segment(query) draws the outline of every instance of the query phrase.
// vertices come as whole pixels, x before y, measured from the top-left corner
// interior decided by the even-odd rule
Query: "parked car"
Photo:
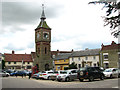
[[[117,69],[118,77],[119,79],[120,77],[120,69]]]
[[[22,71],[26,73],[26,75],[29,75],[29,72],[31,71],[25,70]]]
[[[35,79],[48,79],[49,80],[50,79],[50,75],[54,73],[53,72],[52,70],[50,71],[42,71],[38,77]]]
[[[8,70],[5,71],[10,74],[16,71],[12,70],[8,69]]]
[[[39,79],[36,77],[40,77],[38,76],[42,73],[40,72],[37,73],[32,75],[32,79],[33,78]]]
[[[87,80],[92,81],[95,79],[101,78],[99,79],[103,80],[104,79],[104,75],[103,72],[98,69],[97,69],[94,67],[83,67],[85,68],[80,68],[78,71],[77,78],[78,76],[78,78],[81,82],[85,79],[89,79]]]
[[[23,71],[16,71],[15,74],[15,76],[26,76],[26,73]]]
[[[118,73],[117,70],[119,69],[115,68],[107,68],[109,69],[105,69],[103,72],[106,78],[109,78],[118,77]]]
[[[96,68],[98,70],[99,70],[103,72],[105,69],[101,67],[93,67]]]
[[[60,73],[60,71],[54,71],[53,74],[50,74],[49,79],[54,81],[55,80],[57,79],[57,75],[61,74]]]
[[[57,81],[60,81],[58,82],[63,81],[67,81],[67,82],[72,80],[77,79],[77,69],[73,69],[71,70],[66,70],[60,71],[60,73],[61,74],[57,75]]]
[[[6,73],[7,76],[10,76],[10,74],[5,71],[2,72]]]
[[[11,76],[15,76],[17,71],[13,71],[15,72],[11,72],[10,75]]]
[[[0,77],[8,77],[9,75],[7,73],[3,72],[0,71]]]

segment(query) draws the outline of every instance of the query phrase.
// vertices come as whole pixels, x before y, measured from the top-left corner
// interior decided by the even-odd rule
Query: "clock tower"
[[[35,45],[36,53],[36,57],[34,61],[34,67],[35,65],[38,66],[39,71],[48,70],[52,68],[52,64],[51,53],[51,29],[47,24],[45,20],[46,19],[44,11],[44,6],[42,3],[42,12],[40,20],[41,18],[41,20],[39,24],[35,30]]]

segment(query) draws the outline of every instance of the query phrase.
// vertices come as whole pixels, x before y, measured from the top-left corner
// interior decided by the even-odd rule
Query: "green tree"
[[[118,38],[118,35],[120,35],[120,31],[118,30],[118,26],[120,26],[120,11],[119,13],[120,7],[120,1],[112,0],[101,0],[97,1],[89,2],[89,4],[104,4],[104,7],[102,7],[107,9],[106,12],[106,16],[102,17],[104,18],[104,23],[105,21],[104,26],[108,26],[109,24],[110,28],[111,32],[112,30],[111,35],[112,35],[117,38]],[[112,14],[116,12],[117,12],[118,12],[118,15]]]
[[[77,63],[76,65],[74,61],[73,63],[69,65],[69,69],[77,69]]]

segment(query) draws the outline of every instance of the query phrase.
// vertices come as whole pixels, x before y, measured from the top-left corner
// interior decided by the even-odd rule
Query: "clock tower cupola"
[[[48,69],[52,68],[52,64],[51,53],[51,29],[47,24],[45,20],[46,19],[44,9],[44,4],[42,4],[42,12],[40,20],[41,18],[41,20],[39,24],[35,30],[35,45],[36,53],[36,57],[34,61],[34,65],[37,65],[38,66],[40,71],[46,70],[50,70]]]

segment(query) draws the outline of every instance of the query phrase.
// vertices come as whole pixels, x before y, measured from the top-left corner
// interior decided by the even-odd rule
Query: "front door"
[[[49,70],[49,65],[47,64],[45,64],[45,71]]]

